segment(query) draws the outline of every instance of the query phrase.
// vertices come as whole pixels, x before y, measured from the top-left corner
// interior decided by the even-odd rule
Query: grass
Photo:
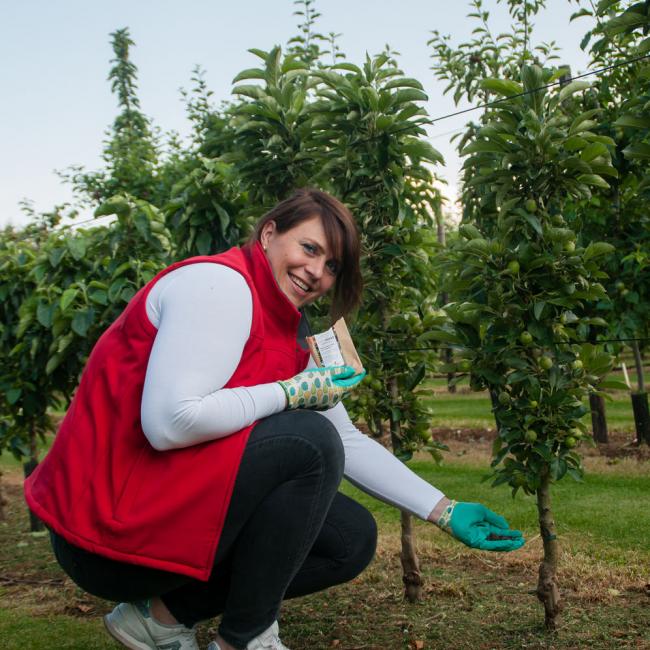
[[[468,388],[460,384],[458,392],[454,394],[446,392],[446,379],[434,379],[426,382],[424,389],[429,388],[434,393],[430,402],[434,408],[434,422],[435,426],[480,428],[493,429],[495,425],[491,409],[491,401],[485,392],[468,392]],[[634,432],[635,426],[631,401],[629,394],[621,391],[613,391],[609,393],[611,400],[606,400],[605,405],[607,422],[610,430]],[[591,426],[590,414],[583,419],[587,425]]]
[[[650,648],[647,614],[650,603],[650,509],[647,504],[650,491],[650,464],[645,453],[633,458],[601,456],[605,448],[585,449],[587,474],[582,484],[568,478],[553,487],[553,503],[562,553],[559,578],[566,607],[558,634],[550,635],[542,628],[543,612],[533,594],[542,546],[538,531],[534,499],[520,494],[513,499],[506,487],[492,488],[484,481],[489,463],[490,430],[495,428],[488,397],[480,393],[447,393],[445,379],[435,379],[426,384],[434,392],[435,426],[449,431],[449,451],[440,467],[421,457],[409,463],[418,474],[457,500],[478,501],[507,516],[512,526],[522,530],[528,541],[524,549],[504,556],[468,550],[427,523],[415,522],[418,551],[425,583],[423,600],[416,604],[405,603],[402,597],[398,511],[345,484],[343,490],[370,508],[381,526],[377,558],[363,574],[351,583],[283,605],[282,638],[291,649],[393,650],[525,648],[570,649],[587,647],[591,649]],[[0,459],[8,501],[8,521],[0,526],[0,636],[3,650],[65,648],[77,650],[119,648],[104,632],[100,617],[113,606],[83,593],[62,574],[50,552],[47,537],[28,533],[27,517],[21,494],[21,464],[5,453]],[[633,431],[633,424],[629,395],[616,391],[606,408],[610,430]],[[199,635],[203,648],[215,632],[214,624],[201,626]],[[40,447],[43,454],[52,442],[50,436]]]
[[[399,513],[346,484],[343,489],[372,509],[381,529],[377,558],[357,580],[328,591],[285,603],[282,616],[283,641],[294,650],[412,649],[517,648],[650,648],[647,612],[650,603],[647,568],[650,564],[650,509],[646,508],[650,485],[649,461],[624,459],[615,463],[594,453],[587,457],[588,472],[584,484],[565,479],[554,487],[553,497],[562,555],[559,575],[566,607],[558,634],[550,636],[542,628],[543,613],[533,594],[541,548],[533,498],[519,495],[513,500],[508,490],[481,482],[488,464],[489,440],[452,439],[444,464],[439,467],[420,457],[410,464],[417,473],[457,499],[479,501],[506,515],[513,526],[521,528],[529,541],[524,549],[510,554],[490,554],[467,549],[425,522],[416,522],[415,529],[424,581],[424,600],[414,605],[403,602],[399,558]],[[119,647],[104,633],[100,618],[112,605],[84,594],[62,575],[50,553],[46,537],[27,533],[27,518],[21,496],[21,475],[16,467],[8,467],[5,474],[9,521],[0,527],[0,634],[3,649],[115,649]],[[199,631],[203,648],[214,633],[214,628],[204,624]]]

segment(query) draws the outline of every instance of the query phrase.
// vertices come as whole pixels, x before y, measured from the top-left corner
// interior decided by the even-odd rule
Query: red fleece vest
[[[117,320],[104,333],[92,351],[73,400],[48,455],[25,483],[25,495],[30,508],[51,528],[76,546],[113,559],[178,573],[202,580],[208,579],[243,451],[252,426],[226,437],[182,449],[158,452],[150,446],[141,428],[140,413],[145,373],[156,331],[146,315],[146,298],[153,284],[163,275],[185,264],[204,262],[221,263],[241,273],[251,289],[253,305],[252,328],[238,367],[225,388],[248,386],[289,378],[306,367],[308,356],[296,343],[300,314],[278,287],[260,244],[248,248],[232,249],[220,255],[191,258],[167,268],[137,293]]]

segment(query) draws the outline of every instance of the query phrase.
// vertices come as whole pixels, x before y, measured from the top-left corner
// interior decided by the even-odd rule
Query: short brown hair
[[[346,315],[360,303],[363,286],[360,264],[361,245],[358,228],[352,215],[348,208],[336,198],[325,192],[314,188],[307,187],[299,189],[268,212],[258,221],[249,241],[254,242],[259,241],[265,224],[271,221],[275,221],[277,232],[282,233],[287,232],[302,222],[317,216],[321,219],[328,243],[340,267],[336,277],[330,314],[333,320]]]

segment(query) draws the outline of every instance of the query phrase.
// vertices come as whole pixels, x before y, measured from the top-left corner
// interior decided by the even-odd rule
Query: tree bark
[[[6,503],[3,497],[2,481],[3,475],[2,469],[0,471],[0,522],[6,521],[6,514],[5,507]]]
[[[385,432],[384,427],[384,423],[380,416],[377,416],[374,420],[375,429],[373,433],[373,437],[380,439],[384,436]]]
[[[489,392],[495,423],[497,434],[500,429],[500,427],[496,412],[499,404],[496,389],[492,388],[489,388]]]
[[[414,541],[411,515],[402,511],[401,518],[401,551],[400,556],[403,572],[403,581],[405,588],[404,598],[411,602],[416,602],[421,599],[423,583]],[[400,421],[394,418],[391,412],[390,425],[391,442],[394,450],[398,450],[401,445],[401,428]],[[388,382],[392,405],[398,403],[399,392],[396,378],[392,378]]]
[[[608,443],[608,433],[605,410],[605,405],[603,397],[594,394],[590,394],[589,399],[591,411],[593,434],[593,439],[597,442],[604,443]]]
[[[418,558],[415,549],[415,545],[413,537],[413,527],[412,517],[408,512],[401,511],[401,550],[400,557],[403,570],[403,581],[405,589],[405,599],[412,603],[419,601],[421,596],[423,582],[420,570]]]
[[[444,227],[444,221],[441,213],[436,214],[437,235],[437,241],[442,247],[446,246],[446,235]],[[457,387],[452,382],[455,376],[455,372],[447,372],[447,385],[449,393],[456,393]],[[445,363],[449,364],[453,362],[453,354],[451,348],[447,347],[443,353],[443,359]],[[444,306],[448,301],[448,293],[441,293],[441,301]]]
[[[631,396],[636,432],[636,438],[637,444],[645,443],[650,445],[650,413],[648,401],[648,393],[633,393]]]
[[[28,461],[23,464],[23,470],[25,479],[28,478],[38,465],[38,455],[36,434],[32,432],[30,439],[30,457]],[[39,532],[45,529],[43,522],[29,509],[30,527],[30,532]]]
[[[638,387],[637,392],[640,393],[645,393],[645,386],[644,375],[643,362],[640,351],[639,346],[637,341],[633,341],[632,348],[635,360],[635,364],[637,379],[637,383]]]
[[[550,491],[550,479],[548,466],[541,478],[541,484],[537,491],[537,501],[540,530],[543,543],[544,555],[539,567],[538,582],[536,593],[545,610],[545,624],[547,629],[552,630],[556,629],[561,608],[561,599],[556,577],[559,555],[559,547],[556,537],[556,530],[551,508]]]

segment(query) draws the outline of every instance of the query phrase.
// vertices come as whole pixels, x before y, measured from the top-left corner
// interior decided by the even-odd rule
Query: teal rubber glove
[[[452,500],[445,509],[436,523],[442,529],[471,548],[494,551],[511,551],[521,548],[525,542],[521,532],[517,530],[511,530],[506,519],[481,504],[475,503],[457,502]]]
[[[355,386],[365,377],[366,371],[355,375],[355,370],[348,366],[329,366],[327,367],[315,368],[304,371],[287,380],[278,382],[283,389],[287,398],[287,409],[291,410],[299,408],[314,410],[326,410],[333,407]]]

